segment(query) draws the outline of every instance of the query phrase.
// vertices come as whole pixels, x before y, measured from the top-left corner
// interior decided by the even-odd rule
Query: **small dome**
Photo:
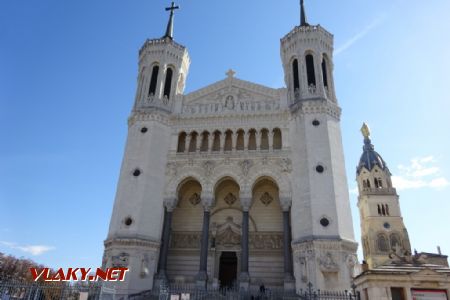
[[[371,142],[370,138],[366,137],[364,140],[363,154],[361,156],[357,169],[357,175],[359,175],[362,168],[366,168],[369,172],[370,171],[376,166],[377,166],[382,170],[388,170],[388,169],[385,162],[381,156],[374,150],[374,146],[371,143]]]

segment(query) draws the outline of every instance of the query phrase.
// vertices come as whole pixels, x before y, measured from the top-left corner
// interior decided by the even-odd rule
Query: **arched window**
[[[220,137],[221,133],[220,131],[216,131],[212,134],[214,134],[214,139],[212,147],[212,151],[220,151]]]
[[[381,205],[382,211],[382,215],[385,216],[386,215],[385,206],[383,205]]]
[[[185,146],[186,140],[186,135],[188,135],[184,132],[183,132],[179,134],[178,141],[177,153],[181,153],[185,152],[186,144]]]
[[[314,60],[313,55],[309,54],[305,56],[307,75],[308,86],[316,86],[316,82],[314,64]]]
[[[389,251],[388,241],[385,235],[381,234],[377,236],[377,242],[378,250],[382,252],[386,252]]]
[[[390,215],[389,211],[389,207],[386,203],[385,205],[385,209],[387,217],[388,216]]]
[[[378,206],[378,213],[381,217],[382,214],[381,207],[378,203],[377,208]]]
[[[299,77],[298,64],[298,60],[296,59],[294,59],[292,63],[293,80],[294,90],[294,91],[298,89],[299,89],[300,85],[299,84]]]
[[[169,99],[170,97],[172,81],[173,72],[171,68],[168,68],[166,72],[166,76],[164,88],[164,96],[168,98]]]
[[[209,132],[206,131],[202,133],[202,136],[200,150],[202,152],[207,152],[209,147]]]
[[[159,66],[157,65],[155,65],[152,70],[151,80],[150,82],[149,95],[155,95],[157,83],[159,70]]]
[[[325,56],[322,60],[322,72],[324,87],[328,88],[328,81],[327,66],[327,62]]]
[[[269,141],[268,137],[269,131],[268,129],[262,129],[261,132],[261,140],[260,149],[263,150],[268,150],[269,148]]]
[[[239,131],[238,129],[238,133],[236,146],[236,150],[244,150],[244,143],[245,135],[244,130],[240,129]]]
[[[249,137],[248,146],[248,150],[256,150],[256,130],[254,129],[252,129],[248,132],[250,132]]]
[[[224,151],[232,151],[232,144],[233,132],[231,130],[227,130],[225,133],[225,138]]]
[[[399,246],[402,247],[401,240],[398,234],[394,233],[390,235],[390,241],[391,249],[394,249]]]
[[[370,180],[368,179],[367,178],[366,183],[367,188],[371,188]]]
[[[280,129],[279,128],[275,128],[273,131],[273,149],[277,150],[282,149],[282,134]]]
[[[196,152],[197,142],[198,135],[195,131],[190,134],[191,135],[190,144],[188,149],[190,149],[187,151],[192,152]]]

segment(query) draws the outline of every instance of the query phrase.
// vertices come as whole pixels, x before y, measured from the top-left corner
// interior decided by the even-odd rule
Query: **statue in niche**
[[[235,106],[234,97],[231,95],[230,95],[226,97],[225,104],[225,108],[227,108],[229,110],[233,110]]]

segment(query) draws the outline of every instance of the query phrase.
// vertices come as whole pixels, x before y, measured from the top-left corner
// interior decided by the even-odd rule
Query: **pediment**
[[[280,95],[279,90],[235,78],[236,77],[229,77],[198,90],[190,93],[184,96],[182,110],[182,114],[213,114],[236,113],[255,112],[274,111],[280,109]]]
[[[434,270],[429,268],[424,268],[426,269],[420,270],[420,271],[415,273],[412,275],[413,277],[420,276],[439,276],[440,274]]]

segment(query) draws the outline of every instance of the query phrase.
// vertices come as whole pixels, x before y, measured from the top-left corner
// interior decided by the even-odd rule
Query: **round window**
[[[323,173],[324,171],[324,167],[321,165],[317,165],[316,167],[316,171],[319,173]]]
[[[148,131],[147,127],[142,127],[141,129],[141,133],[146,133]]]
[[[387,222],[385,222],[383,225],[385,229],[388,229],[392,226]]]
[[[320,125],[320,121],[319,121],[316,119],[312,121],[312,125],[317,127],[318,126]]]
[[[133,221],[131,217],[127,217],[124,221],[124,222],[126,226],[130,226],[131,225]]]
[[[328,226],[330,222],[329,221],[326,217],[324,217],[320,220],[320,224],[324,227],[327,227]]]
[[[138,177],[141,173],[142,172],[138,169],[135,169],[133,173],[133,176]]]

